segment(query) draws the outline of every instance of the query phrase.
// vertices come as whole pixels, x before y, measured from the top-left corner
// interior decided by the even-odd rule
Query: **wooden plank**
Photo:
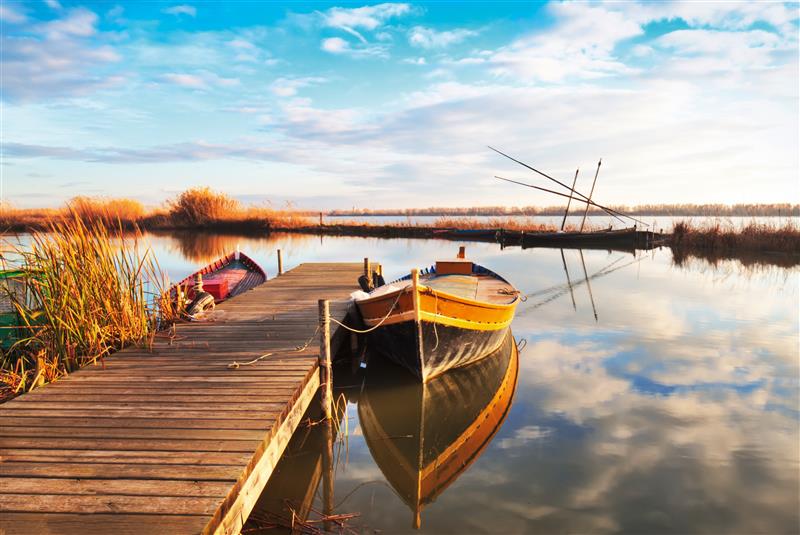
[[[178,456],[175,452],[154,450],[142,451],[101,450],[45,449],[7,449],[0,449],[0,461],[5,462],[29,462],[46,463],[50,462],[91,463],[130,464],[135,463],[146,464],[225,465],[232,466],[247,462],[251,456],[250,452],[184,452]]]
[[[0,479],[0,487],[2,494],[52,495],[124,495],[147,496],[190,497],[225,497],[230,486],[227,482],[209,481],[160,480],[157,487],[146,481],[135,479],[43,479],[8,477]]]
[[[199,533],[206,522],[206,517],[201,515],[129,514],[112,513],[108,514],[72,514],[14,513],[4,512],[0,517],[0,534],[8,535],[55,534],[73,533],[90,535],[95,534],[107,534],[112,531],[114,535],[162,535],[168,533]]]
[[[240,529],[319,386],[316,302],[321,298],[331,299],[331,315],[343,320],[351,307],[344,299],[356,288],[361,263],[301,265],[277,279],[219,305],[219,321],[181,324],[173,332],[157,336],[150,347],[134,347],[117,353],[52,384],[0,406],[0,532],[115,533],[235,533]],[[254,365],[230,369],[231,362],[247,362],[260,357]]]
[[[65,448],[70,449],[112,449],[134,451],[161,450],[178,452],[197,451],[204,451],[208,452],[223,451],[242,452],[253,451],[260,442],[251,440],[151,439],[126,438],[122,439],[88,438],[81,437],[76,438],[70,437],[49,437],[45,438],[35,437],[6,437],[0,438],[0,448],[16,448],[49,449]],[[3,468],[0,463],[0,474]]]
[[[306,386],[292,409],[258,458],[253,468],[241,476],[225,500],[216,511],[203,532],[204,534],[227,535],[234,535],[239,533],[267,482],[297,426],[320,385],[318,372]]]
[[[0,462],[0,478],[9,477],[20,477],[49,479],[70,478],[117,479],[134,479],[151,480],[156,486],[161,480],[214,481],[227,481],[232,485],[241,472],[241,465],[203,465],[143,464],[133,463],[129,464],[91,463],[47,463],[25,462]]]
[[[215,497],[182,497],[160,496],[156,499],[148,496],[108,495],[96,495],[92,496],[76,495],[0,494],[0,513],[12,512],[93,513],[129,513],[194,514],[212,514],[219,500]]]

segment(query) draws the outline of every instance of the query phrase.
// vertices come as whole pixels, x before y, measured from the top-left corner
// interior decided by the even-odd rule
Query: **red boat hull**
[[[214,296],[215,302],[219,302],[242,293],[259,285],[267,280],[267,275],[259,265],[244,253],[236,252],[227,255],[213,262],[207,266],[185,278],[173,287],[173,292],[176,292],[177,288],[182,288],[188,300],[194,298],[194,288],[196,274],[201,274],[203,283],[203,290]]]

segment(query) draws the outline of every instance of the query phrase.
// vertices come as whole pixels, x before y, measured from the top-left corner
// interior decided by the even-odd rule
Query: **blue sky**
[[[606,203],[724,202],[798,202],[798,4],[723,2],[596,3],[478,2],[351,3],[257,2],[4,2],[0,3],[2,30],[2,166],[4,199],[15,206],[57,206],[74,195],[127,196],[155,206],[189,186],[208,185],[250,203],[320,208],[555,204],[556,198],[494,180],[495,173],[546,185],[485,147],[491,144],[567,181],[580,166],[579,189],[589,190],[597,159],[604,158],[596,197]]]

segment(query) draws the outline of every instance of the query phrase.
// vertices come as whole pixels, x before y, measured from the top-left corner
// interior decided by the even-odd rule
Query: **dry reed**
[[[111,230],[100,222],[89,225],[79,217],[51,224],[50,232],[33,233],[31,247],[17,251],[22,258],[22,267],[28,273],[26,299],[9,295],[20,319],[22,331],[27,334],[4,354],[0,363],[0,382],[14,393],[22,392],[71,372],[86,364],[96,362],[112,352],[130,344],[148,344],[161,324],[174,320],[178,312],[166,291],[168,282],[152,253],[141,246],[139,233],[123,234],[121,229]]]

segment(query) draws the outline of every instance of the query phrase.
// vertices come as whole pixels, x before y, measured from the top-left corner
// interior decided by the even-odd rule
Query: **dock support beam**
[[[282,253],[281,249],[277,249],[277,272],[278,276],[283,274],[283,270]]]
[[[319,312],[319,324],[320,346],[319,363],[321,390],[321,401],[326,420],[332,419],[332,378],[331,355],[330,332],[330,320],[329,301],[324,299],[318,300]]]

